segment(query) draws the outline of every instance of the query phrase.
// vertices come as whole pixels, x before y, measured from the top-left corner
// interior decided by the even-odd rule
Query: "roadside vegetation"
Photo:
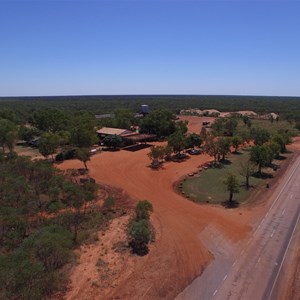
[[[244,202],[249,196],[253,188],[264,184],[268,185],[267,180],[273,177],[274,172],[279,167],[281,160],[286,158],[281,155],[287,153],[286,146],[291,142],[291,138],[297,134],[297,129],[289,127],[287,121],[261,120],[251,120],[247,118],[218,118],[212,126],[212,131],[206,137],[204,144],[204,149],[213,159],[214,162],[203,168],[199,174],[193,178],[188,178],[182,183],[180,187],[184,195],[197,202],[216,203],[227,203],[229,207],[237,206],[239,202]],[[226,191],[229,192],[229,198],[226,197]],[[243,151],[244,145],[249,145]]]
[[[153,207],[151,203],[147,200],[143,200],[138,202],[135,209],[135,217],[130,221],[128,230],[129,236],[129,244],[132,250],[132,252],[140,256],[146,255],[149,251],[148,245],[151,240],[153,240],[154,234],[150,221],[150,213],[153,212]]]
[[[252,190],[246,188],[246,178],[243,174],[243,164],[248,164],[250,156],[249,150],[246,151],[240,151],[238,155],[231,155],[230,160],[228,160],[216,165],[212,165],[206,169],[203,168],[198,175],[188,178],[182,182],[182,190],[187,197],[192,200],[197,202],[217,204],[228,201],[227,186],[223,183],[226,181],[229,174],[234,174],[239,184],[240,190],[234,197],[237,202],[244,202],[249,196]],[[250,188],[256,186],[262,183],[263,179],[251,176],[255,173],[251,173],[248,179]]]
[[[43,161],[32,161],[27,158],[1,154],[0,159],[0,272],[0,299],[41,299],[50,296],[54,291],[61,290],[66,282],[66,274],[63,270],[64,266],[75,260],[73,250],[82,243],[91,241],[96,237],[95,233],[104,228],[109,220],[117,215],[99,207],[88,205],[97,199],[98,186],[91,181],[79,184],[70,179],[47,162]]]

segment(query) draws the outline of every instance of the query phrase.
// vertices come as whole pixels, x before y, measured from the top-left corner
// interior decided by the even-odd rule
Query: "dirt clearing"
[[[213,256],[206,248],[199,237],[200,233],[209,224],[213,224],[218,231],[234,244],[242,239],[251,231],[251,227],[246,225],[248,218],[238,210],[225,210],[219,207],[201,205],[188,201],[176,193],[173,188],[174,183],[180,178],[189,173],[196,171],[198,166],[211,158],[206,155],[194,156],[182,163],[167,162],[161,170],[153,170],[148,167],[150,161],[147,156],[148,148],[137,152],[120,151],[111,153],[107,152],[95,155],[89,163],[90,175],[99,182],[122,188],[135,200],[142,200],[146,199],[152,202],[154,208],[153,221],[156,232],[156,241],[153,245],[148,256],[138,259],[139,263],[129,272],[123,273],[118,281],[117,287],[111,290],[105,297],[103,293],[94,299],[172,299],[197,276],[201,274],[206,265],[212,260]],[[78,160],[64,162],[59,168],[78,168],[82,165]],[[75,289],[80,290],[78,282]],[[89,273],[88,269],[82,271]],[[76,298],[76,293],[71,296]],[[87,281],[86,286],[91,285]],[[81,283],[83,290],[85,285]]]

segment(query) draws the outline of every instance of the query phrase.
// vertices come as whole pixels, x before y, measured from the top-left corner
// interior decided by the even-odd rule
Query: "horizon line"
[[[211,97],[216,96],[237,97],[273,97],[294,98],[300,98],[300,95],[297,96],[293,95],[294,96],[288,95],[290,96],[284,95],[273,95],[251,94],[180,94],[169,94],[165,93],[159,94],[128,94],[124,93],[126,94],[64,94],[42,95],[19,95],[7,96],[9,95],[4,96],[0,96],[0,100],[2,98],[39,98],[44,97],[42,98],[59,97],[100,97],[129,96],[135,96],[133,97],[140,96],[203,96],[201,97],[209,96]]]

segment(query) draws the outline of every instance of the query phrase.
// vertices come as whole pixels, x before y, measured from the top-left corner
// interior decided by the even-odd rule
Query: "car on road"
[[[197,155],[201,154],[201,150],[197,149],[191,149],[187,151],[188,154],[193,155]]]

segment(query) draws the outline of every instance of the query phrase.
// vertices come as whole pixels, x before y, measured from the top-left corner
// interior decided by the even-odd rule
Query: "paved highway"
[[[254,231],[246,246],[237,254],[231,251],[231,255],[218,256],[214,265],[203,273],[201,277],[197,280],[181,294],[180,294],[177,299],[220,300],[226,299],[235,300],[241,299],[246,300],[272,300],[276,299],[276,283],[285,257],[288,251],[289,246],[296,228],[299,224],[300,204],[300,156],[295,161],[290,169],[282,178],[281,183],[273,194],[273,201],[266,214]]]

